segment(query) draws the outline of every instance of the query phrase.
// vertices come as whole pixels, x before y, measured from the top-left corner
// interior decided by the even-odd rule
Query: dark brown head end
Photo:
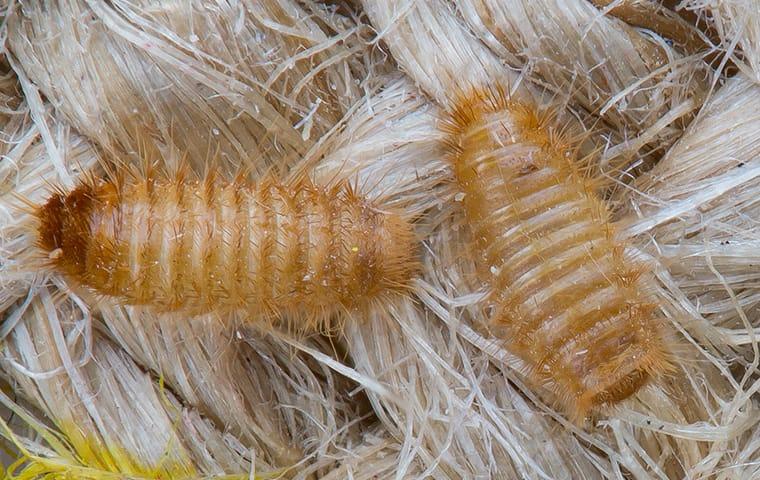
[[[51,259],[68,273],[80,273],[84,267],[87,249],[91,235],[91,220],[94,203],[93,198],[94,190],[91,185],[83,184],[67,194],[60,192],[54,193],[43,206],[38,209],[37,214],[39,221],[37,244],[39,248],[49,253]]]

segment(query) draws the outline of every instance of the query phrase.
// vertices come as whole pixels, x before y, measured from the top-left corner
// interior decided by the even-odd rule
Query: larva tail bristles
[[[241,179],[224,182],[211,173],[201,181],[179,183],[165,176],[129,180],[123,184],[89,180],[69,192],[54,194],[37,212],[40,249],[53,258],[52,267],[78,284],[131,305],[147,305],[159,312],[179,311],[193,315],[216,311],[244,310],[264,324],[274,318],[292,319],[309,328],[329,322],[340,311],[359,311],[386,296],[406,293],[419,266],[413,226],[402,212],[379,206],[360,196],[347,181],[321,186],[304,177],[285,183],[269,175],[252,184]]]
[[[577,164],[578,148],[566,139],[567,132],[555,126],[557,113],[510,99],[503,88],[497,86],[475,90],[460,97],[443,127],[447,135],[447,155],[458,187],[464,195],[461,202],[470,229],[480,282],[491,287],[484,311],[489,312],[492,331],[504,338],[506,346],[526,364],[526,375],[533,384],[547,387],[572,419],[584,418],[590,411],[612,407],[669,370],[663,323],[645,293],[645,267],[625,254],[627,246],[618,239],[608,211],[593,183]]]

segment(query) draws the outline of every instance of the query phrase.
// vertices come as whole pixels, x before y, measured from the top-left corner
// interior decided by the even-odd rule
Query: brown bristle
[[[91,235],[91,217],[93,205],[94,186],[89,184],[82,184],[67,195],[57,192],[51,196],[45,205],[38,209],[37,216],[39,221],[38,238],[38,247],[50,254],[50,259],[57,268],[70,275],[80,275],[84,271],[88,246],[88,240]]]
[[[503,337],[507,347],[528,365],[527,375],[534,384],[547,387],[574,419],[584,418],[590,409],[615,404],[625,399],[669,367],[662,325],[651,302],[644,296],[640,273],[646,268],[625,255],[626,246],[618,241],[606,207],[596,192],[592,181],[582,175],[568,143],[553,129],[551,115],[538,113],[533,106],[511,101],[503,88],[478,89],[460,97],[446,124],[448,156],[463,198],[462,203],[474,239],[479,281],[491,288],[486,307],[494,332]]]
[[[353,192],[347,181],[325,188],[304,179],[285,183],[268,176],[253,184],[238,180],[225,184],[210,178],[200,183],[155,179],[81,186],[67,195],[54,194],[40,211],[39,247],[49,252],[54,267],[77,283],[105,295],[116,297],[126,304],[151,306],[160,312],[179,311],[195,314],[216,310],[245,310],[253,318],[297,317],[310,325],[321,323],[340,310],[358,309],[383,300],[389,293],[406,291],[418,266],[415,237],[411,223],[401,213],[383,211]]]

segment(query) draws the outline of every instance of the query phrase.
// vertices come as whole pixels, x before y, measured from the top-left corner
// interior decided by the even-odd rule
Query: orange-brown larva
[[[644,267],[627,256],[625,245],[616,239],[606,206],[598,196],[591,181],[583,176],[569,150],[552,130],[550,122],[529,105],[510,100],[500,87],[473,91],[461,97],[446,122],[448,156],[458,186],[463,194],[463,209],[474,239],[479,280],[491,289],[486,302],[491,325],[512,352],[525,361],[529,380],[548,388],[571,416],[580,420],[593,408],[616,404],[636,392],[652,378],[669,368],[668,351],[661,322],[653,306],[644,295],[640,275]]]
[[[195,182],[150,179],[114,182],[86,181],[70,192],[55,192],[38,211],[38,246],[47,253],[50,266],[78,284],[103,295],[116,297],[126,304],[149,306],[160,312],[178,311],[195,314],[211,311],[242,310],[261,318],[285,317],[315,325],[340,310],[359,309],[381,300],[390,293],[406,290],[417,264],[412,224],[401,213],[383,210],[357,194],[345,180],[330,186],[320,186],[307,179],[282,182],[269,175],[255,183],[238,180],[226,184],[215,181]]]

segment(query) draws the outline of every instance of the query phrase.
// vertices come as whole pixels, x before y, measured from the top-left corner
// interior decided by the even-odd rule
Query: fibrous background
[[[0,396],[6,479],[152,479],[345,478],[727,479],[760,477],[760,343],[760,7],[755,0],[355,0],[8,0],[0,2],[2,51],[0,93]],[[349,314],[328,331],[306,332],[257,324],[253,311],[190,317],[125,306],[108,298],[86,298],[39,262],[30,204],[41,204],[54,188],[70,188],[87,175],[105,178],[149,168],[170,176],[188,169],[201,176],[309,175],[316,181],[345,177],[373,202],[409,212],[421,244],[421,273],[407,293],[370,310]],[[471,244],[449,169],[441,121],[463,90],[491,85],[508,86],[512,98],[546,106],[577,140],[583,171],[593,179],[631,253],[651,267],[646,287],[673,334],[675,370],[624,403],[581,424],[567,419],[529,380],[519,361],[489,329],[481,292],[474,283]]]

